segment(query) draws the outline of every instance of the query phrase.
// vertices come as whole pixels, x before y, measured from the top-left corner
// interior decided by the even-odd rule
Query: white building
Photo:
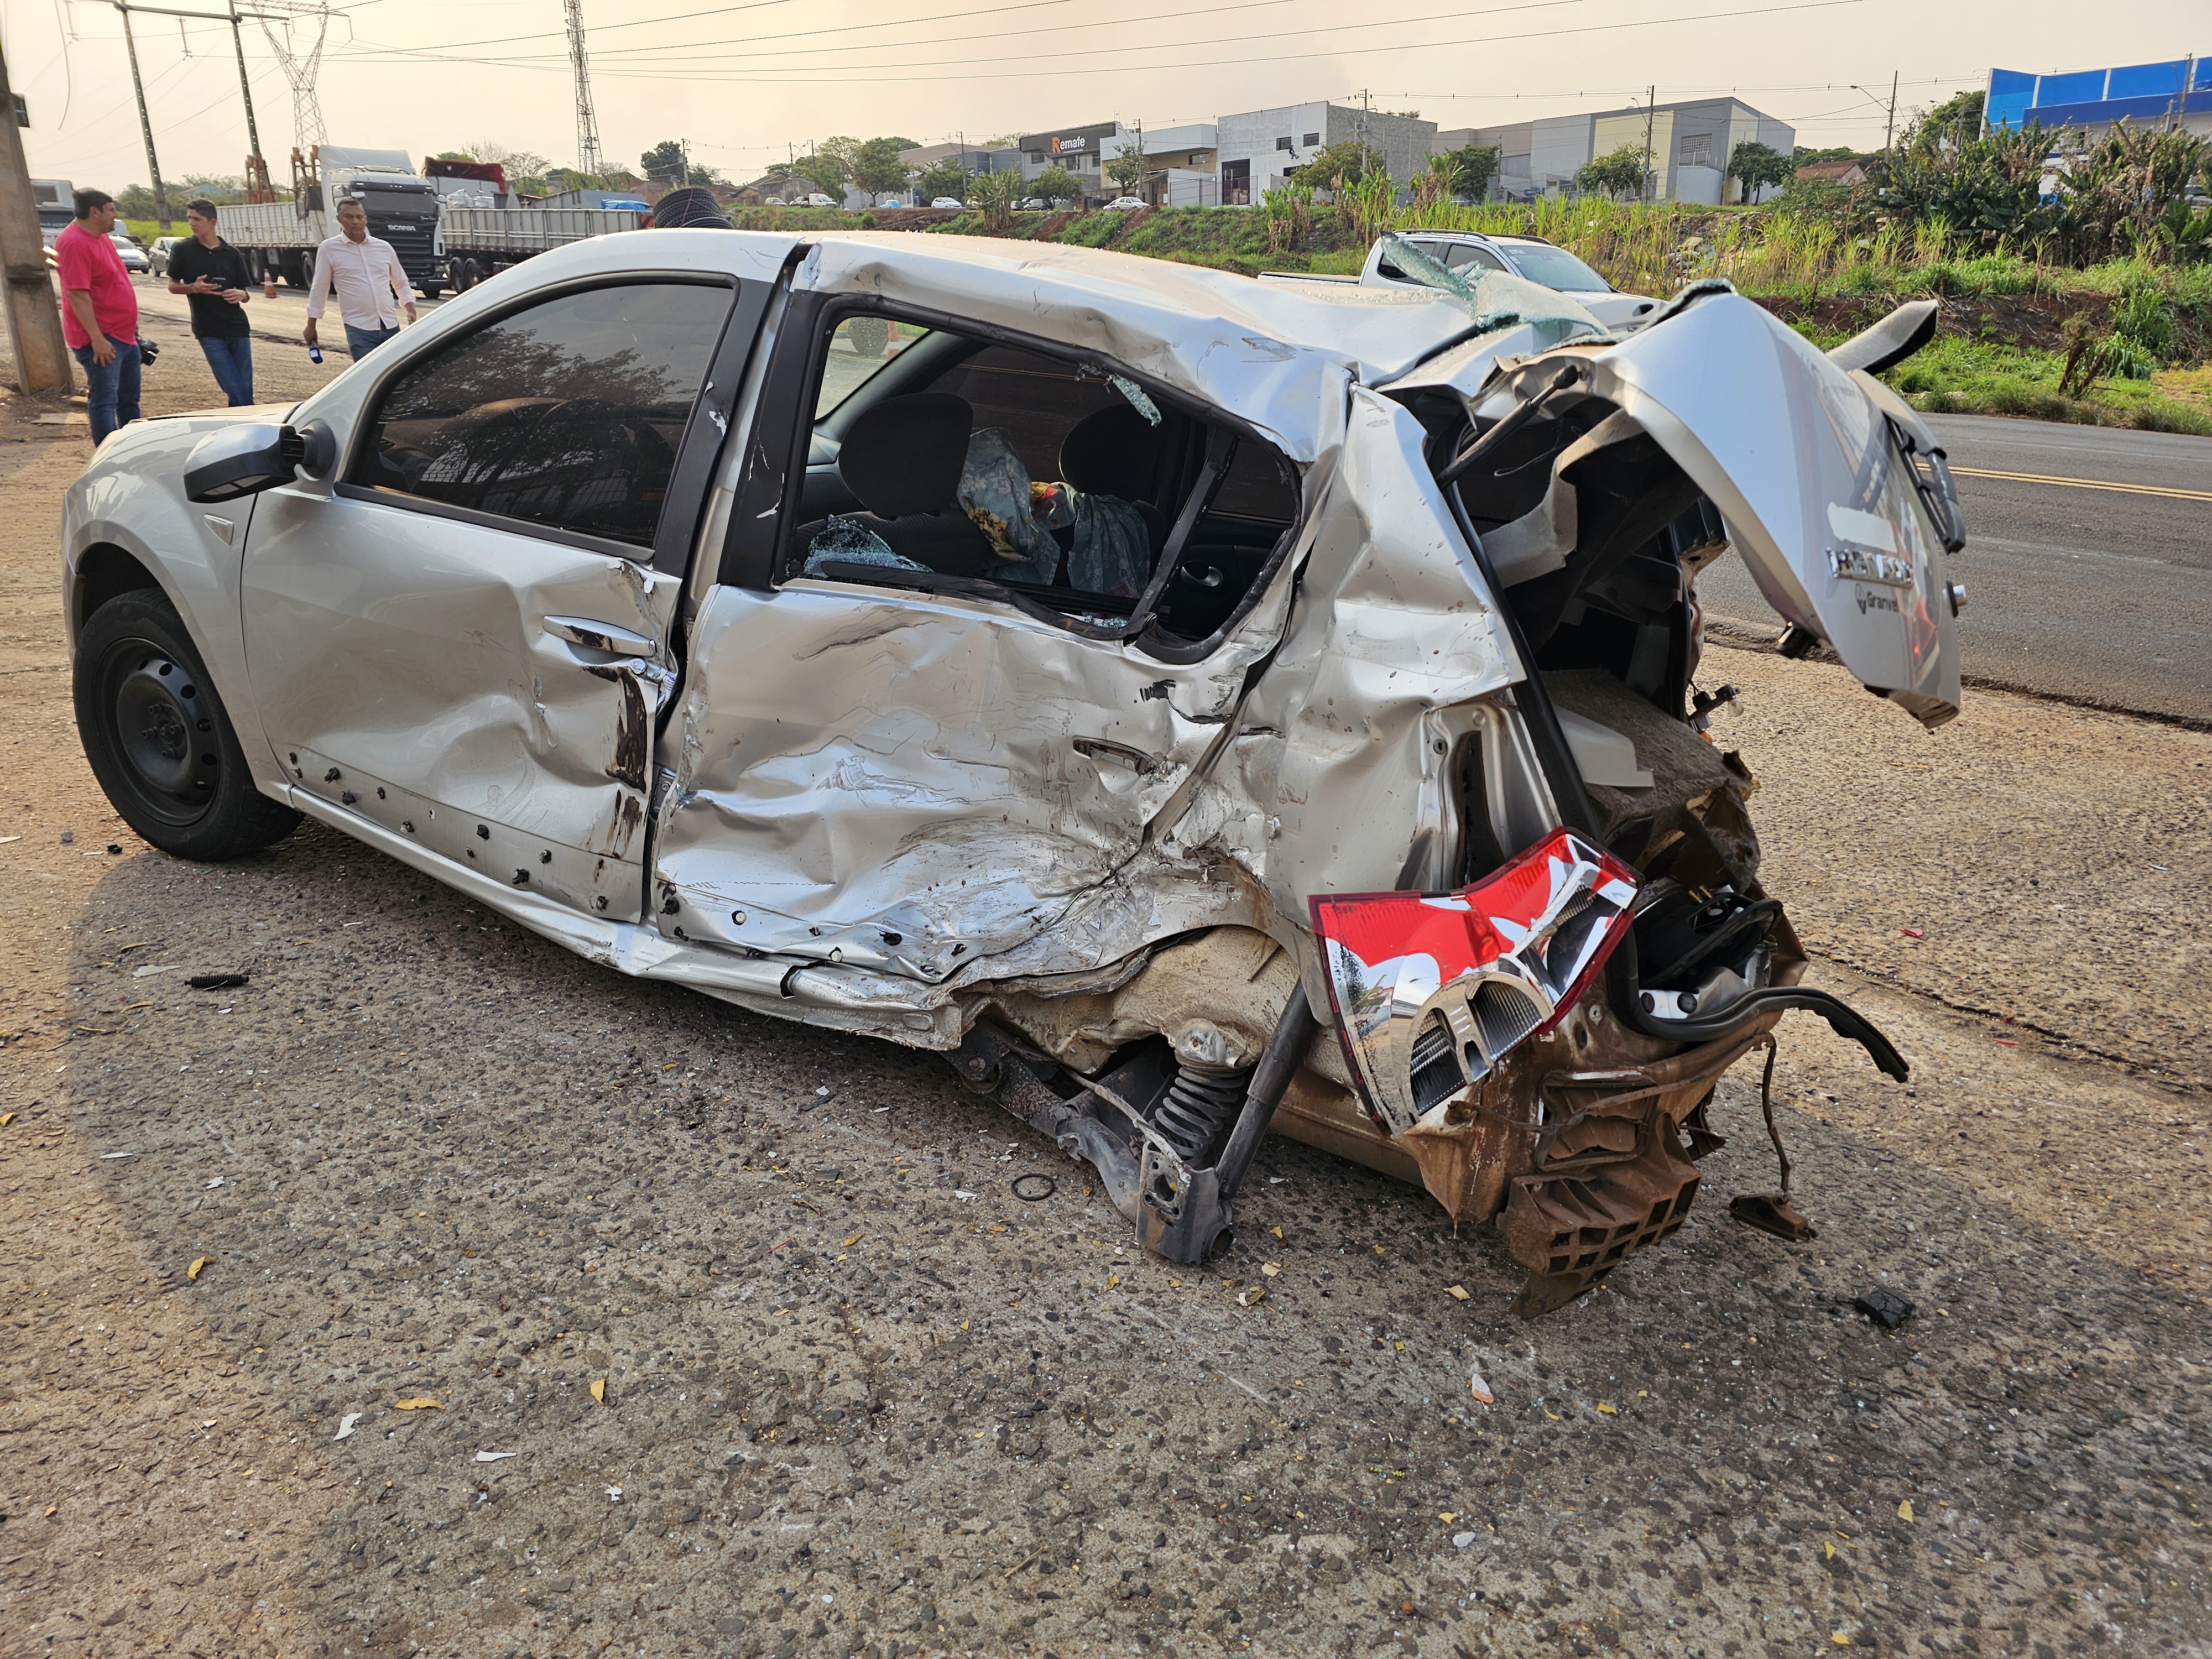
[[[1381,151],[1390,175],[1402,182],[1426,166],[1437,125],[1431,120],[1322,102],[1313,102],[1218,118],[1216,153],[1223,204],[1257,204],[1267,190],[1280,185],[1290,171],[1305,165],[1319,149],[1330,143],[1361,139]]]
[[[1725,173],[1735,147],[1745,141],[1763,143],[1788,157],[1796,145],[1793,128],[1733,98],[1689,100],[1548,118],[1498,127],[1460,129],[1436,134],[1432,149],[1441,152],[1475,143],[1498,147],[1502,163],[1492,193],[1517,198],[1573,192],[1576,172],[1591,161],[1625,147],[1650,155],[1654,199],[1717,205],[1739,193]]]

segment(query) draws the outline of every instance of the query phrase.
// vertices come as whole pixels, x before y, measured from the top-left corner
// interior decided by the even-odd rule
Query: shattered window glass
[[[682,434],[732,299],[725,285],[641,283],[595,289],[550,301],[465,334],[403,374],[382,398],[355,483],[539,525],[600,536],[640,547],[651,547]]]

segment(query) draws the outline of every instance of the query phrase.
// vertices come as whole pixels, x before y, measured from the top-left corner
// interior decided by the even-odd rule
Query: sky
[[[1322,98],[1422,114],[1448,129],[1603,108],[1727,92],[1790,124],[1803,146],[1881,144],[1894,73],[1900,112],[1980,85],[1990,64],[2044,72],[2212,53],[2212,16],[2201,0],[2127,0],[2084,30],[2078,5],[2038,0],[582,0],[602,153],[629,167],[659,139],[685,139],[695,158],[741,181],[836,133],[969,142],[1113,119],[1158,127]],[[562,0],[333,0],[316,87],[331,143],[405,149],[415,157],[489,141],[568,165],[578,159],[574,102]],[[27,98],[33,125],[23,135],[33,174],[117,191],[149,177],[118,13],[107,0],[0,0],[0,34],[14,90]],[[141,14],[131,20],[163,178],[239,174],[248,145],[229,25]],[[264,27],[312,46],[309,21],[245,24],[245,49],[264,152],[282,182],[296,122],[288,81]],[[219,11],[223,0],[155,0],[173,9]]]

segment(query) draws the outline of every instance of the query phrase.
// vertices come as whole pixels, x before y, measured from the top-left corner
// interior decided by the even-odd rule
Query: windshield
[[[373,214],[409,216],[433,214],[436,211],[434,195],[428,191],[410,191],[385,188],[372,187],[350,198],[361,201],[366,210]]]
[[[1565,250],[1547,245],[1514,242],[1507,245],[1509,254],[1523,276],[1547,287],[1563,292],[1612,292],[1610,285],[1589,266]]]
[[[927,328],[874,316],[856,316],[841,320],[830,335],[815,412],[816,421],[826,416],[896,358],[901,352],[930,333]]]

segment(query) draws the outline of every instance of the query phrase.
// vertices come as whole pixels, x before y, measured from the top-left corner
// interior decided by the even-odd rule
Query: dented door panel
[[[726,586],[713,590],[693,634],[692,669],[672,733],[674,784],[655,861],[654,885],[666,931],[763,952],[862,965],[933,983],[975,976],[1112,882],[1142,848],[1148,827],[1216,743],[1260,644],[1231,641],[1200,665],[1164,665],[1125,646],[1082,640],[1003,605],[800,580],[769,595]]]
[[[243,570],[242,611],[251,684],[276,757],[293,787],[398,832],[452,860],[611,919],[640,915],[653,725],[674,677],[665,646],[678,582],[627,558],[297,485],[271,492],[258,504]]]

